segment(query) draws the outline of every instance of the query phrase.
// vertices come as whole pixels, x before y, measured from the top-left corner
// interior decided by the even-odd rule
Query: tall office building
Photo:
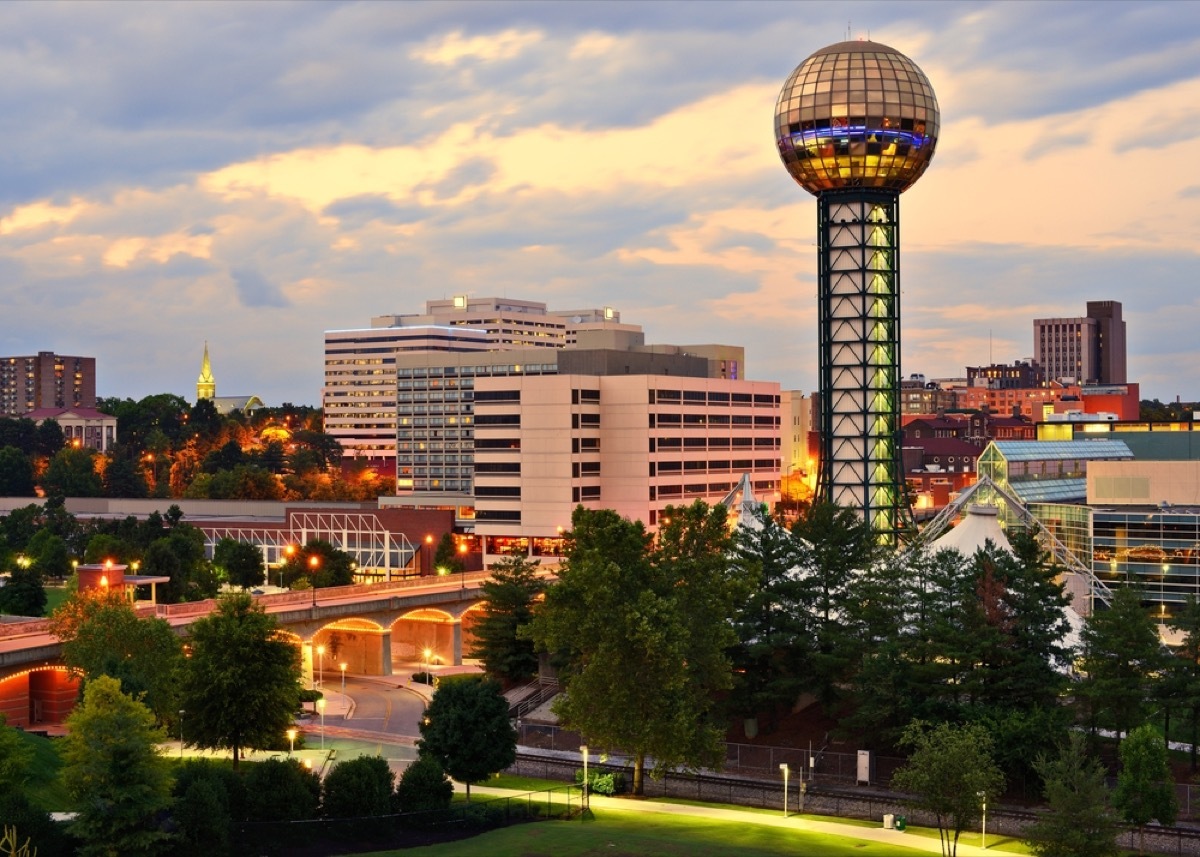
[[[96,379],[95,358],[57,355],[52,352],[40,352],[33,356],[0,357],[0,416],[15,417],[37,409],[94,408],[96,403]]]
[[[900,453],[900,366],[899,195],[919,179],[933,156],[939,132],[939,111],[934,91],[922,70],[897,50],[872,41],[847,41],[818,50],[794,70],[779,94],[775,114],[776,140],[783,163],[794,180],[818,199],[819,372],[821,453],[817,498],[857,508],[883,540],[893,541],[909,516],[902,489],[904,473]]]
[[[459,296],[447,301],[427,301],[425,314],[379,316],[368,329],[328,331],[325,336],[325,383],[323,394],[326,432],[338,439],[348,457],[359,459],[396,478],[397,492],[471,492],[474,475],[474,404],[477,379],[492,377],[544,375],[575,371],[585,374],[673,372],[677,374],[739,378],[744,361],[742,348],[717,345],[685,346],[645,345],[641,327],[621,323],[619,314],[610,308],[549,312],[544,303]]]
[[[1115,301],[1089,301],[1086,305],[1086,317],[1034,319],[1035,360],[1044,371],[1047,378],[1065,383],[1113,385],[1126,383],[1126,326],[1122,316],[1122,303]]]

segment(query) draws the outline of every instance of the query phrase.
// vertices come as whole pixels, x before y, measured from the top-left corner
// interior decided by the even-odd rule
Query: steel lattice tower
[[[848,41],[818,50],[794,70],[780,92],[775,115],[776,139],[784,165],[799,184],[818,198],[818,235],[819,366],[821,455],[816,498],[859,509],[882,539],[893,543],[909,518],[900,453],[899,396],[900,362],[899,195],[921,176],[932,157],[938,136],[939,114],[935,94],[923,72],[911,60],[888,46],[868,41]]]

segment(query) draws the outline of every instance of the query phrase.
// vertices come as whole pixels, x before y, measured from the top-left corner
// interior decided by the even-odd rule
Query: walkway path
[[[777,815],[721,807],[670,803],[652,800],[633,800],[592,795],[590,799],[592,809],[611,809],[617,811],[657,813],[708,818],[763,826],[792,829],[878,842],[925,852],[941,854],[941,847],[937,838],[902,831],[822,820],[809,816],[792,815],[784,819],[782,812]],[[985,849],[967,842],[978,841],[979,831],[963,832],[956,853],[962,857],[981,857],[1005,852],[998,848]],[[472,786],[472,794],[488,794],[498,796],[509,796],[526,794],[520,791],[479,786]],[[460,784],[455,783],[456,790],[464,790]]]

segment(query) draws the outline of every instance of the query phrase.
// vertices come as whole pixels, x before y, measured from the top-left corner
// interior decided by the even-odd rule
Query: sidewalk
[[[882,828],[882,821],[878,828],[817,819],[811,816],[791,815],[785,819],[780,811],[777,815],[719,807],[669,803],[652,800],[632,800],[594,795],[590,797],[591,809],[668,814],[707,818],[778,828],[786,828],[883,843],[938,854],[942,851],[935,831],[933,837]],[[964,831],[958,845],[957,854],[961,857],[984,857],[1006,852],[998,848],[985,849],[967,842],[978,841],[979,831]],[[472,794],[500,796],[512,796],[526,793],[520,791],[479,786],[472,786]],[[456,791],[466,791],[462,785],[455,782]],[[1011,838],[997,836],[995,840]]]

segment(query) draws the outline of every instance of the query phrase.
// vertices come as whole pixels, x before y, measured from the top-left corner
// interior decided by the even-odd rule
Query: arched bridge
[[[342,670],[355,675],[392,675],[397,668],[418,669],[423,665],[460,664],[473,639],[470,629],[481,608],[480,585],[491,577],[487,571],[255,596],[255,601],[276,618],[301,649],[306,677],[309,681],[336,678]],[[41,722],[60,722],[73,705],[77,687],[61,663],[61,644],[49,631],[47,619],[0,624],[0,708],[11,725],[27,726]],[[213,611],[215,600],[180,604],[140,606],[139,614],[164,618],[185,638],[189,624]],[[548,578],[557,570],[546,566],[540,573]]]

